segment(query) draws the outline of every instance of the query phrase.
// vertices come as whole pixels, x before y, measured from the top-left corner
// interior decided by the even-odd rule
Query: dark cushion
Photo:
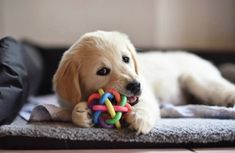
[[[39,85],[42,72],[42,65],[41,58],[37,52],[31,47],[18,42],[12,38],[7,37],[0,40],[0,108],[0,125],[9,123],[13,120],[24,103],[25,103],[28,96],[36,92]]]

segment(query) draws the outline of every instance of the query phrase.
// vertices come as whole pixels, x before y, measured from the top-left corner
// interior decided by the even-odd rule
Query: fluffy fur
[[[137,55],[134,47],[126,35],[118,32],[112,32],[96,31],[84,35],[65,52],[61,60],[53,79],[54,87],[55,91],[63,102],[67,106],[73,109],[72,114],[72,119],[75,124],[81,127],[92,127],[92,122],[90,116],[90,112],[87,106],[86,100],[89,95],[101,88],[115,88],[120,92],[130,97],[139,96],[139,101],[134,107],[132,112],[128,114],[127,121],[132,129],[134,129],[139,133],[148,133],[154,126],[160,118],[159,105],[160,102],[169,102],[175,104],[183,104],[187,103],[186,92],[201,100],[201,103],[217,105],[226,105],[235,103],[235,86],[223,78],[217,69],[209,62],[189,53],[183,52],[169,52],[165,53],[161,52],[141,53]],[[140,82],[141,86],[141,93],[134,94],[127,90],[127,85],[134,81]],[[96,74],[103,67],[110,69],[110,74],[103,76]],[[129,63],[123,62],[123,56],[130,58]]]

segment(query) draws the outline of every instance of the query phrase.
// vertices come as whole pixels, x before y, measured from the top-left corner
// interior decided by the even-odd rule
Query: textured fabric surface
[[[36,120],[41,122],[34,122],[28,123],[22,120],[16,120],[13,124],[0,127],[0,136],[3,139],[6,137],[14,137],[7,141],[12,143],[16,140],[18,144],[27,137],[27,141],[20,146],[26,146],[40,148],[45,145],[48,148],[54,148],[57,143],[56,147],[63,148],[133,148],[156,147],[161,147],[165,146],[170,147],[191,147],[227,145],[232,147],[235,143],[235,119],[234,121],[235,112],[234,107],[228,108],[224,107],[197,105],[176,106],[170,105],[166,105],[161,108],[161,115],[165,117],[175,117],[175,119],[171,118],[167,119],[162,119],[149,134],[143,135],[138,135],[133,131],[126,129],[119,130],[113,129],[87,128],[79,128],[71,124],[71,113],[60,110],[60,108],[53,105],[54,96],[46,96],[48,97],[38,98],[33,100],[34,102],[31,109],[35,107],[37,103],[36,101],[39,101],[45,104],[35,108],[31,116],[31,120]],[[20,142],[17,141],[15,137],[19,137]],[[67,123],[61,122],[54,122],[57,121],[67,121]],[[53,104],[46,104],[49,101]],[[215,118],[213,119],[204,119],[207,118]],[[201,117],[199,118],[192,118],[194,117]],[[49,122],[45,122],[46,119]],[[0,139],[0,145],[1,143],[1,138]]]
[[[131,146],[131,144],[138,144],[133,146],[139,148],[138,143],[143,143],[147,145],[158,146],[162,144],[173,144],[173,146],[179,144],[183,144],[183,146],[189,144],[212,144],[217,145],[224,142],[234,144],[235,142],[235,120],[203,119],[162,119],[149,134],[136,135],[135,132],[128,129],[123,129],[119,130],[115,129],[87,128],[80,128],[76,127],[70,123],[66,123],[58,122],[57,123],[47,122],[29,123],[23,122],[18,119],[10,125],[5,125],[0,127],[0,139],[6,137],[13,136],[19,136],[35,138],[54,138],[60,140],[69,140],[77,143],[77,147],[82,142],[87,142],[89,145],[89,141],[93,141],[97,142],[97,146],[101,142],[105,142],[106,145],[110,145],[115,144],[116,148],[124,147],[120,144],[127,143]],[[104,148],[109,147],[104,145],[98,147]]]

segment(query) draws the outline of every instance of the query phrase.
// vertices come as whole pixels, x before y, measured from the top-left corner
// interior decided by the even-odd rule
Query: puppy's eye
[[[122,58],[123,62],[128,63],[129,63],[130,60],[129,57],[125,56],[122,56]]]
[[[109,74],[110,73],[110,69],[105,67],[102,68],[95,73],[98,75],[104,76]]]

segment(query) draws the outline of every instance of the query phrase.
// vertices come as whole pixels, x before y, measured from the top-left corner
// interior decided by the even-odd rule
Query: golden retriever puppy
[[[226,105],[235,103],[235,86],[223,78],[217,69],[210,63],[192,54],[181,52],[169,52],[167,53],[157,52],[137,54],[135,48],[126,35],[118,32],[112,32],[96,31],[84,35],[65,52],[61,60],[58,68],[53,78],[54,88],[56,92],[63,104],[72,109],[72,119],[75,124],[81,127],[91,127],[92,123],[86,101],[89,95],[101,88],[105,89],[110,88],[114,88],[128,97],[129,103],[138,103],[133,106],[133,111],[128,114],[127,120],[130,128],[134,129],[139,133],[148,133],[154,126],[160,118],[159,102],[169,102],[175,104],[183,104],[187,103],[185,90],[207,104]]]

